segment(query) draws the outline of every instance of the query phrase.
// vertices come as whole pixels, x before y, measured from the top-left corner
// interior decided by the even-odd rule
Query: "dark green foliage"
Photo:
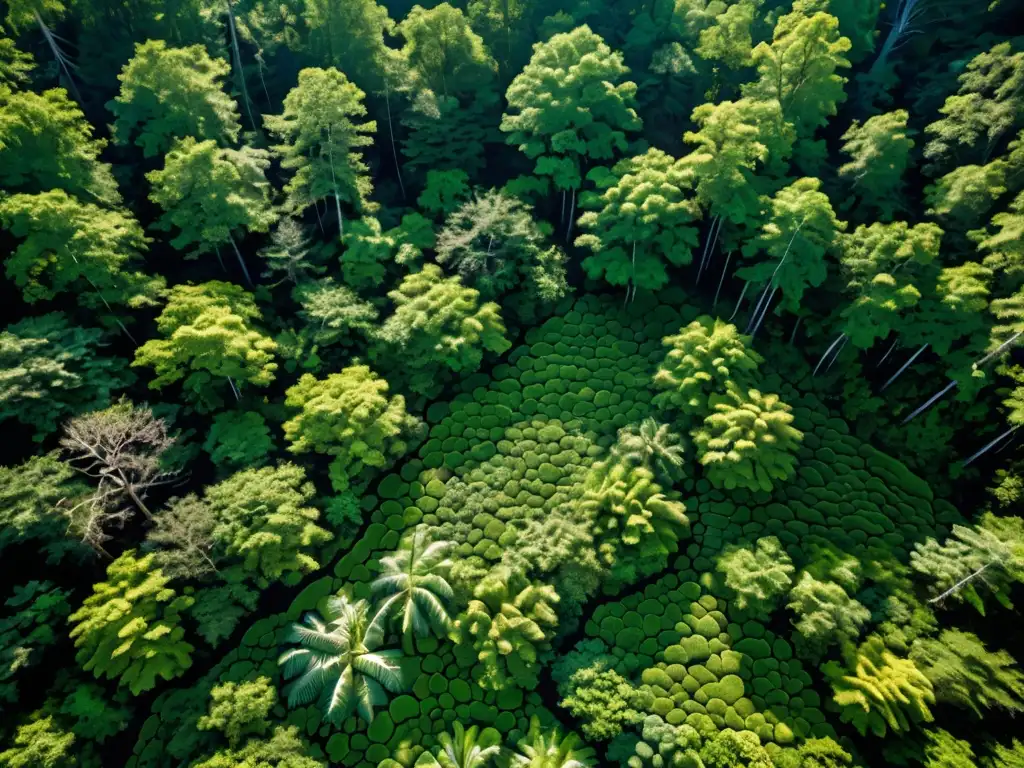
[[[226,411],[215,415],[203,447],[215,465],[228,469],[259,465],[265,463],[274,446],[266,421],[260,413],[252,411]]]
[[[67,602],[69,592],[54,587],[51,582],[41,582],[33,581],[16,588],[14,594],[5,601],[5,616],[0,619],[0,711],[7,709],[9,705],[18,701],[18,682],[24,671],[40,664],[47,648],[57,642],[59,628],[72,609]]]
[[[936,639],[919,639],[912,647],[910,657],[932,683],[937,701],[949,703],[972,710],[979,718],[983,716],[982,709],[998,708],[1013,712],[1024,710],[1024,674],[1017,668],[1015,659],[1006,651],[989,651],[976,635],[956,630],[944,630]]]
[[[26,542],[38,548],[48,563],[55,563],[69,553],[83,554],[89,551],[77,542],[65,537],[66,522],[54,509],[64,500],[73,500],[88,493],[88,486],[77,480],[75,471],[54,452],[33,457],[23,464],[12,467],[0,467],[0,552],[14,544]]]
[[[66,418],[77,413],[106,406],[111,401],[111,393],[125,387],[133,378],[121,359],[98,354],[106,342],[102,331],[72,325],[63,313],[51,313],[12,324],[0,334],[0,422],[13,417],[34,428],[38,439],[53,430]]]

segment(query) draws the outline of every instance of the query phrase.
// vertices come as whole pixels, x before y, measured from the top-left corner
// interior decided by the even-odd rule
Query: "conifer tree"
[[[839,168],[839,176],[849,184],[850,193],[864,206],[880,215],[883,221],[891,220],[897,212],[904,209],[904,175],[911,162],[910,153],[916,142],[911,138],[915,132],[907,127],[909,115],[904,109],[871,117],[862,124],[855,120],[843,136],[842,152],[852,159]]]

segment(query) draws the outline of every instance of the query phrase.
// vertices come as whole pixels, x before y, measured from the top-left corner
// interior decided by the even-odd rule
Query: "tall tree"
[[[1009,593],[1013,583],[1024,581],[1024,520],[1018,517],[997,517],[987,511],[975,526],[954,525],[951,536],[942,544],[932,538],[916,545],[911,555],[910,566],[933,582],[933,596],[929,602],[941,604],[947,600],[966,602],[985,616],[985,597],[993,598],[1004,607],[1011,608]]]
[[[382,325],[378,334],[378,343],[371,347],[371,358],[400,373],[412,391],[423,396],[434,396],[453,374],[465,374],[479,370],[485,350],[499,354],[510,348],[498,305],[492,302],[480,303],[478,292],[463,285],[459,277],[444,277],[440,267],[428,263],[421,271],[407,276],[389,296],[396,306],[395,311]]]
[[[934,272],[942,241],[942,230],[932,223],[922,223],[911,227],[902,221],[889,224],[876,223],[869,226],[861,226],[843,238],[841,261],[852,302],[839,313],[843,321],[842,334],[858,348],[867,349],[878,339],[887,337],[892,329],[900,327],[903,311],[916,305],[922,295],[916,283],[921,282],[922,273]]]
[[[373,211],[369,198],[372,187],[367,167],[358,148],[372,145],[376,125],[375,121],[359,122],[368,113],[363,103],[364,93],[337,69],[306,68],[299,73],[297,85],[286,96],[282,115],[264,115],[265,127],[282,142],[273,148],[284,168],[295,172],[285,188],[288,205],[296,213],[328,197],[333,198],[340,228],[344,233],[342,200],[358,213]]]
[[[235,143],[241,129],[237,106],[223,90],[222,80],[230,71],[230,65],[222,59],[210,57],[203,45],[194,45],[180,48],[170,47],[164,40],[151,40],[136,45],[135,54],[118,76],[121,86],[119,95],[107,105],[116,118],[112,129],[116,143],[127,144],[133,140],[148,158],[167,152],[176,140],[191,136],[198,140],[211,140],[221,143]]]
[[[169,578],[154,566],[152,554],[137,558],[130,549],[107,567],[107,580],[93,585],[93,594],[86,598],[81,608],[68,618],[73,625],[70,635],[78,649],[76,658],[83,668],[97,677],[118,678],[135,696],[153,688],[158,677],[169,680],[181,675],[191,666],[192,645],[184,639],[185,631],[180,624],[183,614],[195,601],[188,595],[177,595],[174,589],[167,586]]]
[[[534,302],[550,304],[562,297],[568,290],[565,279],[565,257],[561,250],[545,244],[546,225],[538,222],[532,208],[515,197],[499,190],[490,190],[475,195],[447,217],[434,247],[438,262],[456,269],[466,284],[478,290],[484,300],[497,300],[517,287]]]
[[[447,97],[463,97],[492,86],[497,66],[479,35],[471,27],[461,9],[444,2],[428,9],[416,4],[397,26],[397,31],[406,40],[402,52],[412,71],[419,87]]]
[[[842,152],[852,159],[839,168],[839,176],[849,183],[851,192],[861,205],[876,213],[884,220],[891,220],[896,212],[904,209],[904,174],[910,163],[910,152],[916,143],[911,137],[916,132],[906,127],[910,115],[904,109],[873,116],[862,124],[855,120],[843,136]]]
[[[232,284],[218,281],[210,281],[199,285],[178,285],[171,289],[167,304],[157,319],[157,328],[164,338],[151,339],[136,350],[133,367],[152,367],[157,375],[149,384],[150,389],[159,389],[181,380],[186,396],[201,409],[211,409],[220,405],[225,380],[237,399],[242,383],[264,388],[274,380],[277,364],[272,360],[276,344],[254,327],[253,321],[260,319],[260,312],[251,294]]]
[[[804,291],[809,287],[817,287],[825,281],[828,270],[826,254],[835,247],[837,236],[847,225],[836,217],[828,197],[820,191],[820,181],[813,178],[802,178],[779,190],[771,200],[769,217],[757,239],[744,247],[743,255],[747,260],[762,256],[758,262],[737,271],[738,276],[763,289],[755,305],[748,330],[755,333],[770,308],[776,292],[782,291],[781,309],[791,312],[799,311]]]
[[[134,378],[120,359],[99,354],[106,342],[102,331],[73,325],[63,313],[50,313],[41,317],[29,318],[9,326],[0,333],[0,422],[13,418],[34,428],[36,440],[53,431],[67,416],[105,406],[110,402],[112,393],[127,386]]]
[[[590,278],[604,278],[609,284],[632,287],[634,295],[637,288],[656,290],[665,286],[669,279],[666,265],[682,266],[691,262],[693,249],[697,244],[697,231],[693,225],[700,216],[700,208],[691,193],[694,172],[684,164],[660,150],[652,148],[642,155],[622,160],[610,169],[597,167],[586,176],[597,184],[599,191],[580,196],[580,207],[587,210],[578,220],[579,227],[587,233],[576,238],[575,244],[591,249],[594,253],[583,260],[583,267]]]
[[[289,450],[297,454],[312,451],[334,455],[330,470],[331,479],[337,493],[344,492],[352,482],[361,489],[375,471],[388,467],[409,450],[408,440],[416,438],[423,430],[420,420],[406,412],[404,396],[398,395],[388,396],[389,384],[366,365],[352,365],[319,381],[308,373],[287,391],[285,405],[299,409],[299,413],[283,425],[286,440],[290,443]]]
[[[845,100],[843,89],[846,79],[836,72],[849,67],[850,63],[845,55],[851,48],[851,40],[841,35],[836,17],[820,10],[816,0],[797,0],[792,12],[781,17],[775,27],[771,44],[762,41],[751,53],[760,79],[743,86],[743,97],[779,101],[786,120],[793,124],[800,142],[797,146],[801,168],[811,173],[824,159],[824,143],[812,141],[815,130],[827,124],[827,118],[836,115],[837,105]]]
[[[736,606],[743,610],[750,610],[756,615],[769,615],[791,588],[794,569],[791,559],[776,536],[764,536],[751,545],[728,546],[717,559],[716,569],[723,574],[726,586],[736,593]]]
[[[536,160],[535,174],[550,177],[556,189],[573,190],[573,202],[587,165],[595,161],[607,161],[627,149],[627,132],[639,131],[642,124],[634,108],[636,84],[625,79],[628,72],[619,53],[613,52],[601,38],[584,25],[568,33],[556,34],[547,41],[536,45],[530,61],[509,87],[506,96],[508,107],[502,119],[501,130],[507,134],[508,143],[515,145],[529,158]],[[572,202],[569,207],[569,217],[574,219]]]
[[[92,129],[78,106],[70,100],[63,89],[51,89],[39,94],[29,91],[5,92],[0,88],[0,183],[7,192],[41,193],[53,189],[61,189],[73,196],[104,205],[120,204],[120,195],[109,165],[97,158],[107,143],[103,140],[94,138]]]
[[[164,286],[163,278],[146,274],[139,266],[148,242],[141,227],[130,214],[117,210],[104,210],[90,203],[83,203],[58,189],[36,195],[16,194],[0,200],[0,222],[21,242],[5,262],[6,273],[21,291],[25,301],[32,303],[48,300],[67,293],[75,295],[79,304],[90,310],[104,306],[113,314],[112,305],[135,307],[153,305]]]
[[[129,502],[151,520],[154,516],[144,501],[150,489],[174,483],[177,474],[165,458],[175,442],[164,420],[156,417],[148,407],[137,406],[124,399],[108,408],[78,416],[67,422],[60,444],[73,467],[96,483],[100,498],[105,506],[118,507]]]
[[[385,42],[385,36],[394,34],[394,23],[388,14],[387,8],[373,0],[308,0],[301,4],[300,13],[306,36],[306,45],[311,60],[328,63],[351,79],[360,90],[367,93],[380,93],[387,87],[389,50]]]
[[[215,520],[212,532],[214,561],[223,561],[228,581],[252,580],[263,590],[271,581],[283,579],[290,583],[297,583],[302,574],[315,571],[321,566],[315,556],[318,548],[334,537],[318,525],[320,515],[317,509],[307,506],[314,495],[314,489],[301,467],[291,463],[284,463],[277,466],[243,470],[206,489],[204,499]]]
[[[945,172],[955,165],[963,165],[969,162],[986,163],[992,156],[1003,136],[1024,122],[1024,51],[1015,51],[1010,42],[1001,42],[974,57],[959,76],[959,88],[956,94],[948,97],[940,110],[943,117],[924,128],[929,140],[924,148],[924,156],[928,163],[925,168],[933,177]]]
[[[270,163],[267,152],[246,146],[239,150],[219,148],[213,140],[198,142],[190,136],[175,144],[165,158],[164,167],[145,175],[152,185],[150,200],[159,205],[165,212],[155,225],[160,229],[179,232],[170,242],[178,250],[195,247],[192,257],[218,250],[222,245],[231,244],[249,286],[253,283],[234,237],[250,232],[267,232],[277,217],[270,203],[270,186],[265,177],[265,172]]]

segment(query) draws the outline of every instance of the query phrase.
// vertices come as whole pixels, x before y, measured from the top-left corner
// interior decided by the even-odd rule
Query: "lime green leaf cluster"
[[[839,168],[839,176],[849,184],[851,194],[859,200],[859,205],[876,212],[886,221],[891,220],[897,211],[903,210],[904,175],[911,162],[910,152],[916,144],[911,137],[915,132],[907,127],[909,116],[907,110],[897,110],[868,118],[863,124],[855,120],[843,136],[843,153],[850,156],[850,160]]]
[[[115,118],[113,129],[115,142],[126,145],[133,140],[147,158],[168,152],[176,139],[188,137],[225,143],[235,143],[240,130],[237,105],[223,90],[223,80],[230,72],[230,65],[222,59],[211,57],[204,46],[171,47],[163,40],[150,40],[136,45],[134,55],[118,76],[121,83],[120,92],[108,105]]]
[[[621,734],[624,728],[641,722],[644,718],[644,712],[653,702],[653,694],[637,688],[613,669],[608,669],[605,664],[598,663],[576,670],[567,681],[567,693],[558,704],[582,721],[581,730],[586,737],[597,740],[609,740]]]
[[[763,394],[755,389],[745,390],[731,385],[724,394],[713,394],[708,401],[712,412],[705,418],[702,426],[693,432],[699,462],[704,466],[708,479],[717,487],[771,491],[775,482],[787,480],[794,472],[796,448],[804,435],[792,425],[791,408],[775,394]]]
[[[301,211],[327,197],[333,197],[339,210],[343,201],[360,213],[373,209],[369,199],[372,186],[360,148],[372,145],[371,134],[377,129],[374,121],[360,122],[367,114],[363,92],[336,69],[305,68],[299,72],[298,83],[285,97],[282,115],[264,115],[267,130],[281,142],[272,149],[280,157],[282,167],[294,172],[285,189],[288,205],[295,212]]]
[[[840,708],[841,720],[852,724],[863,736],[869,731],[882,738],[890,730],[897,734],[909,731],[913,725],[934,720],[928,705],[935,701],[932,684],[913,661],[899,657],[887,649],[879,637],[871,636],[854,652],[849,669],[834,661],[824,664],[822,670],[833,689],[835,702]]]
[[[405,398],[400,395],[389,396],[389,384],[366,365],[354,365],[320,380],[307,373],[286,394],[285,405],[300,409],[299,413],[283,425],[285,436],[293,453],[316,452],[334,456],[331,469],[332,482],[338,492],[344,491],[352,480],[366,481],[371,471],[386,468],[408,451],[408,439],[416,437],[421,430],[421,421],[405,411]]]
[[[758,539],[754,544],[728,547],[718,558],[716,569],[723,574],[725,585],[736,593],[735,605],[741,609],[751,611],[759,615],[769,615],[792,585],[792,576],[795,570],[791,559],[776,536],[767,536]]]
[[[795,639],[802,656],[819,659],[834,642],[844,651],[858,638],[864,625],[871,619],[871,613],[865,606],[849,595],[842,585],[830,580],[820,580],[805,570],[790,592],[787,606],[795,615],[794,627],[797,633]]]
[[[205,499],[217,522],[212,533],[217,553],[237,567],[240,575],[265,583],[292,573],[305,573],[317,570],[320,564],[314,556],[317,548],[331,540],[333,535],[316,524],[320,516],[317,509],[305,506],[315,494],[301,467],[289,462],[273,467],[243,470],[206,490]]]
[[[472,646],[479,664],[474,667],[473,678],[482,688],[500,690],[515,686],[530,689],[537,687],[542,658],[550,649],[550,642],[559,623],[555,608],[560,598],[554,587],[547,585],[527,585],[515,594],[510,583],[513,578],[507,569],[499,567],[476,585],[473,598],[455,620],[451,635],[456,644]]]
[[[517,146],[528,157],[536,160],[535,171],[537,175],[551,177],[557,189],[578,189],[582,181],[581,167],[585,161],[608,160],[627,149],[627,133],[639,130],[642,124],[634,108],[636,84],[624,79],[628,72],[619,53],[612,51],[602,38],[584,24],[569,32],[555,35],[545,42],[537,44],[529,63],[512,82],[506,94],[508,108],[502,118],[501,130],[507,134],[508,143]]]
[[[125,305],[132,307],[152,305],[163,288],[163,279],[146,273],[140,266],[148,241],[141,227],[131,215],[119,210],[105,210],[95,205],[78,200],[61,190],[54,189],[37,195],[15,194],[0,200],[0,221],[20,243],[5,261],[6,274],[21,291],[25,301],[32,304],[65,294],[75,295],[82,306],[94,310],[102,306]]]
[[[239,749],[231,749],[217,752],[208,758],[193,764],[193,768],[326,768],[326,763],[309,756],[306,745],[300,736],[298,727],[276,727],[270,739],[251,739]]]
[[[480,303],[478,292],[463,285],[459,277],[445,278],[438,265],[428,264],[420,271],[406,276],[397,289],[388,294],[396,308],[393,314],[385,321],[378,334],[379,343],[371,349],[371,357],[382,362],[391,370],[404,373],[412,391],[425,396],[436,394],[451,375],[472,373],[481,366],[484,350],[500,354],[511,346],[505,335],[506,330],[497,303]]]
[[[76,659],[84,669],[98,677],[116,678],[136,696],[156,686],[158,676],[167,681],[181,675],[191,666],[192,645],[185,640],[185,630],[180,624],[183,614],[195,601],[187,595],[178,596],[168,585],[169,579],[154,564],[154,554],[138,557],[129,549],[107,567],[107,580],[93,585],[93,594],[86,598],[81,608],[68,618],[73,625],[70,635],[78,649]]]
[[[245,737],[263,735],[269,727],[268,717],[276,702],[276,691],[269,678],[262,676],[252,681],[239,683],[226,682],[213,687],[210,693],[209,714],[198,719],[197,726],[199,730],[216,730],[222,732],[226,737],[230,746],[235,749]]]
[[[588,174],[601,190],[580,196],[580,207],[587,211],[578,220],[579,227],[587,233],[576,238],[575,244],[594,252],[583,261],[583,268],[592,279],[604,279],[612,285],[632,285],[639,288],[655,290],[662,288],[668,281],[667,265],[681,266],[690,263],[698,238],[695,223],[700,217],[700,208],[691,193],[694,173],[692,169],[659,149],[653,148],[641,155],[621,160],[612,167],[595,169]]]
[[[165,211],[156,224],[157,228],[178,233],[170,242],[178,250],[197,249],[190,256],[208,253],[233,242],[232,237],[250,232],[267,232],[277,217],[270,204],[270,186],[264,175],[270,163],[267,151],[244,147],[240,150],[219,148],[214,140],[198,142],[192,137],[187,137],[175,144],[165,157],[164,168],[146,174],[152,186],[149,198]]]
[[[39,193],[53,189],[60,189],[75,197],[108,205],[120,204],[120,196],[109,165],[97,159],[107,142],[93,137],[93,130],[78,106],[69,99],[66,90],[57,88],[38,94],[28,91],[5,92],[0,88],[0,184],[9,192]]]
[[[826,280],[828,269],[826,254],[835,248],[839,233],[846,229],[846,223],[837,219],[827,195],[820,191],[821,183],[817,178],[802,178],[776,192],[770,203],[770,215],[757,238],[744,247],[743,254],[747,260],[762,256],[756,263],[737,270],[738,276],[757,285],[769,284],[773,290],[778,289],[782,292],[782,308],[793,313],[798,310],[806,288],[819,286]]]
[[[198,285],[178,285],[170,290],[167,304],[157,319],[157,328],[164,338],[151,339],[136,350],[133,367],[152,367],[157,375],[149,384],[151,389],[160,389],[181,380],[187,397],[203,408],[217,407],[226,381],[236,388],[244,384],[260,387],[268,386],[274,379],[277,365],[273,360],[276,344],[251,324],[261,316],[252,295],[234,284],[218,281],[211,281]]]
[[[616,461],[606,461],[595,465],[586,481],[584,494],[578,505],[579,513],[589,519],[601,562],[609,569],[613,582],[620,584],[632,583],[641,577],[655,573],[666,565],[668,555],[676,551],[678,540],[687,536],[689,523],[684,505],[676,493],[665,491],[655,480],[653,472],[644,467]]]
[[[910,227],[906,222],[894,222],[890,224],[876,223],[869,226],[863,225],[844,237],[841,261],[847,277],[847,290],[856,298],[840,313],[845,322],[841,328],[854,346],[864,349],[869,348],[875,340],[887,337],[893,328],[898,326],[903,311],[916,305],[922,296],[917,284],[919,275],[938,260],[943,232],[936,224],[922,223]]]
[[[724,389],[731,383],[746,387],[755,384],[758,367],[764,360],[749,344],[749,338],[740,334],[736,326],[706,315],[698,318],[680,330],[679,334],[665,337],[662,342],[668,349],[653,380],[654,387],[662,391],[655,395],[654,404],[662,410],[677,410],[685,417],[698,417],[707,412],[711,395]]]

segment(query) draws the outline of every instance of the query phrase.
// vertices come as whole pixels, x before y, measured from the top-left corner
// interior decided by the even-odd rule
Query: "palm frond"
[[[356,671],[377,680],[383,687],[393,692],[398,692],[404,689],[404,682],[400,667],[396,660],[401,657],[399,651],[382,651],[361,654],[353,659],[352,665]]]

